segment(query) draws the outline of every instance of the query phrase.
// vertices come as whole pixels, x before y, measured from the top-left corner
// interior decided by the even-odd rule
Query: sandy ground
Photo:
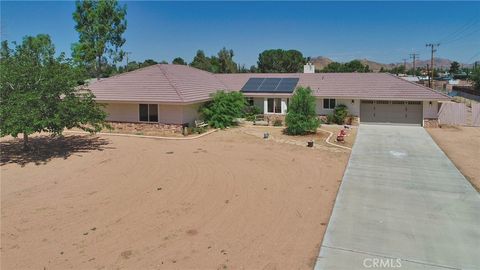
[[[477,190],[480,191],[480,128],[476,127],[446,127],[442,128],[432,128],[426,129],[435,141],[467,179],[468,179]]]
[[[197,140],[179,141],[103,136],[68,135],[63,139],[50,139],[44,136],[31,139],[39,147],[30,155],[18,154],[19,144],[11,140],[2,142],[1,193],[1,269],[309,269],[313,267],[350,151],[331,148],[312,149],[302,146],[262,139],[245,133],[241,127],[226,131],[219,131]]]

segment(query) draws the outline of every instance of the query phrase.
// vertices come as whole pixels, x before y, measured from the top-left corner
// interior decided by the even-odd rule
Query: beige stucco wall
[[[171,124],[183,124],[183,106],[179,105],[159,105],[159,121],[160,123]]]
[[[107,119],[108,121],[131,122],[138,122],[139,120],[138,104],[128,103],[109,103],[111,104],[106,104],[105,110],[107,113]]]
[[[430,105],[430,101],[424,101],[423,104],[423,118],[426,119],[437,119],[438,117],[439,104],[438,101],[431,101],[431,103]]]
[[[200,106],[201,106],[201,103],[197,104],[187,105],[183,106],[183,123],[186,123],[193,124],[195,120],[199,119],[200,116],[198,111]]]
[[[342,104],[347,106],[349,114],[353,115],[354,116],[359,116],[360,112],[360,100],[357,99],[353,99],[353,103],[352,104],[352,99],[336,99],[336,105]],[[327,115],[333,113],[333,109],[324,109],[323,106],[323,98],[317,98],[316,101],[316,111],[318,115]]]
[[[195,120],[199,118],[198,109],[201,103],[197,104],[185,105],[169,105],[159,104],[159,122],[167,124],[183,124],[188,123],[192,124]],[[105,109],[107,113],[107,121],[130,122],[139,122],[139,103],[110,103],[106,105]],[[154,102],[149,104],[155,104]]]

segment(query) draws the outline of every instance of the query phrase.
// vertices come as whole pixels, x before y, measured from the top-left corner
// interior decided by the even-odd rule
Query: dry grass
[[[432,128],[426,129],[435,141],[467,179],[468,179],[477,190],[480,191],[480,169],[479,165],[480,155],[480,128],[476,127],[464,127],[444,126],[441,128]]]

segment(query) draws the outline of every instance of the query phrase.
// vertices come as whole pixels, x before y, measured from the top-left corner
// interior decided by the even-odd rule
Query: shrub
[[[335,117],[333,113],[328,115],[327,115],[326,119],[326,123],[329,124],[335,123]]]
[[[333,117],[333,122],[340,125],[343,124],[344,124],[346,118],[348,114],[348,110],[347,106],[343,104],[339,104],[334,108]]]
[[[303,135],[312,132],[316,132],[316,129],[319,127],[320,123],[315,111],[315,97],[313,97],[311,89],[309,87],[307,88],[299,87],[295,92],[290,102],[287,115],[285,120],[287,127],[285,132],[290,135]]]
[[[273,122],[273,126],[282,126],[283,124],[282,120],[280,119],[275,119]]]
[[[195,134],[193,133],[201,134],[207,131],[207,127],[194,127],[190,128],[189,134]]]
[[[254,121],[256,115],[261,114],[261,109],[258,107],[254,105],[252,106],[247,106],[244,111],[245,119],[248,121]]]
[[[222,129],[236,124],[236,118],[242,117],[243,115],[246,104],[243,94],[240,92],[230,92],[218,91],[212,96],[212,100],[206,103],[200,108],[200,112],[203,116],[205,121],[211,126],[216,128],[220,128]]]

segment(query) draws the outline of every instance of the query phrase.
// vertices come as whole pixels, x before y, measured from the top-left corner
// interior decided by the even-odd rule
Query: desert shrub
[[[348,110],[347,106],[343,104],[339,104],[334,108],[333,117],[333,122],[340,125],[343,124],[344,124],[346,118],[348,114]]]
[[[261,114],[261,110],[258,106],[252,105],[254,106],[246,106],[244,112],[245,119],[248,121],[254,121],[256,115]]]
[[[319,118],[318,120],[315,109],[315,97],[313,97],[311,89],[309,87],[307,88],[299,87],[295,92],[291,99],[290,103],[285,121],[287,127],[285,132],[290,135],[303,135],[312,132],[316,132],[316,130],[320,124]]]
[[[189,134],[193,134],[198,133],[196,134],[201,134],[207,131],[208,128],[206,127],[194,127],[190,128]]]
[[[273,126],[282,126],[283,125],[283,121],[280,119],[275,119],[273,122]]]
[[[336,119],[335,121],[335,117],[333,113],[332,114],[328,114],[326,117],[326,124],[330,124],[335,123]]]
[[[225,128],[236,124],[236,119],[243,116],[244,111],[246,104],[243,94],[240,92],[230,92],[218,91],[212,96],[212,100],[206,103],[200,107],[200,112],[203,116],[205,121],[211,126],[217,128]]]

